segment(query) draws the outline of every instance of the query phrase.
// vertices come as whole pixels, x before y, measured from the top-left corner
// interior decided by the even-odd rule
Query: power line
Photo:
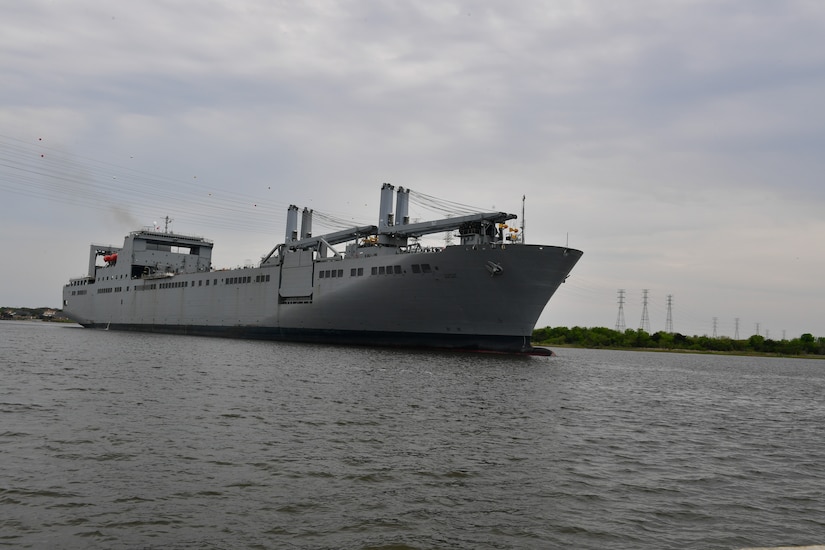
[[[456,216],[469,214],[485,210],[479,208],[437,197],[418,191],[411,190],[409,194],[409,199],[411,203],[421,208],[443,215],[452,215]]]

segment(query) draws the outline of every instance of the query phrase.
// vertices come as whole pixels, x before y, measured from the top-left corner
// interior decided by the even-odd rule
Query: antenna
[[[526,245],[525,236],[525,227],[526,223],[525,216],[525,207],[526,195],[523,195],[522,200],[522,206],[521,229],[521,243]]]
[[[616,332],[624,332],[626,329],[624,313],[623,304],[624,306],[624,301],[625,289],[618,289],[618,302],[619,306],[617,319],[616,324]]]
[[[648,311],[648,289],[643,289],[643,310],[639,330],[643,330],[649,333],[650,331],[650,323]]]
[[[168,233],[169,231],[169,224],[173,221],[168,215],[164,217],[165,223],[164,233]]]
[[[673,296],[674,295],[670,294],[667,297],[667,316],[666,323],[665,332],[673,334],[672,304]]]

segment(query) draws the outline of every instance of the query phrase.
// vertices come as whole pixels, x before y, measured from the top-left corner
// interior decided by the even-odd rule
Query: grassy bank
[[[746,339],[736,340],[727,337],[689,336],[678,333],[658,332],[651,334],[641,330],[628,330],[621,332],[602,327],[587,328],[583,327],[545,327],[534,330],[532,339],[535,345],[548,346],[566,346],[586,348],[631,349],[639,350],[720,353],[743,355],[804,356],[825,357],[825,338],[817,337],[807,333],[793,339],[774,340],[758,335],[753,335]]]

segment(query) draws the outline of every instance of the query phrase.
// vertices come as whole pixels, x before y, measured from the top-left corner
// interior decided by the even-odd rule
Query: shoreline
[[[825,360],[825,355],[813,354],[800,354],[794,355],[788,354],[748,351],[727,351],[705,350],[698,350],[675,348],[657,348],[635,347],[616,347],[604,346],[592,347],[569,344],[554,344],[538,342],[532,342],[532,345],[548,348],[567,349],[582,349],[639,352],[674,353],[696,354],[728,356],[757,357],[799,359],[804,359]]]

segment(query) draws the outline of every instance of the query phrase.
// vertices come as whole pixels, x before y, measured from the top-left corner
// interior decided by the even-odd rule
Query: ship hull
[[[95,323],[82,325],[88,328],[180,335],[297,342],[307,343],[341,345],[443,349],[467,351],[485,351],[503,353],[533,353],[537,350],[531,346],[529,336],[506,336],[491,334],[452,334],[375,331],[299,329],[279,327],[271,327],[184,325],[163,325]]]
[[[98,269],[96,279],[81,286],[64,286],[64,312],[85,327],[163,333],[339,344],[438,348],[520,353],[531,353],[530,337],[541,312],[581,256],[581,251],[560,247],[512,244],[476,246],[455,245],[436,252],[360,255],[349,258],[322,258],[294,255],[277,262],[252,268],[179,274],[158,280],[126,276],[116,269]]]

